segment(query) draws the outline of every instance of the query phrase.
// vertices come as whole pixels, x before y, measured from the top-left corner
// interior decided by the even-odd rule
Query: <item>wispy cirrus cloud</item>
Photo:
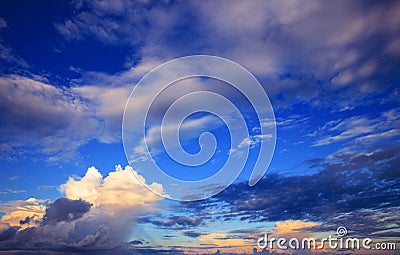
[[[367,140],[380,140],[389,137],[399,137],[399,132],[398,127],[400,123],[398,119],[394,116],[398,113],[397,109],[391,109],[381,113],[375,118],[364,115],[353,116],[348,118],[328,121],[321,129],[320,133],[329,133],[329,134],[315,142],[312,146],[319,146],[346,141],[352,143],[360,143]]]
[[[1,37],[0,38],[0,59],[4,62],[8,64],[14,65],[14,67],[13,68],[9,68],[9,70],[14,70],[18,68],[29,68],[29,66],[27,62],[17,54],[15,52],[10,46],[5,43]],[[7,22],[4,18],[0,17],[0,29],[6,29],[8,26]],[[1,72],[5,72],[8,68],[3,64],[5,63],[0,63],[0,70]]]
[[[29,64],[22,58],[14,52],[14,50],[10,47],[4,44],[0,37],[0,59],[5,62],[14,66],[14,67],[9,69],[13,70],[18,69],[15,67],[26,69],[24,68],[29,68]],[[2,65],[4,64],[0,64],[0,69],[3,73],[4,69],[7,69]],[[1,27],[1,23],[0,21],[0,25]]]
[[[7,23],[1,16],[0,19],[0,29],[7,27]]]
[[[81,144],[93,138],[93,133],[97,128],[97,124],[91,111],[86,104],[79,99],[79,96],[66,89],[56,87],[41,81],[18,75],[8,75],[0,78],[0,92],[1,104],[0,111],[3,135],[1,146],[5,152],[11,151],[15,148],[26,146],[31,146],[40,148],[41,152],[49,154],[56,158],[60,153],[66,155],[73,156],[77,148]]]

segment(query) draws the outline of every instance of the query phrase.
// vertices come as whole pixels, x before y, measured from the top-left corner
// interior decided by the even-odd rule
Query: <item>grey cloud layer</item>
[[[374,91],[383,91],[382,82],[388,84],[396,75],[396,68],[400,60],[400,51],[395,45],[398,40],[400,4],[395,1],[376,2],[356,1],[337,1],[330,3],[299,1],[294,4],[286,1],[253,1],[251,5],[244,1],[216,2],[211,1],[178,3],[171,5],[162,3],[132,4],[121,0],[119,5],[94,1],[77,7],[77,16],[56,25],[62,35],[71,40],[93,36],[103,43],[109,43],[141,45],[137,49],[143,59],[158,57],[165,60],[180,56],[195,54],[215,54],[232,59],[243,65],[258,76],[263,77],[266,89],[274,95],[284,92],[286,98],[281,103],[290,104],[294,100],[323,102],[323,97],[328,96],[329,92],[339,90],[338,96],[346,99],[355,92],[361,92],[356,96],[361,98]],[[115,16],[121,18],[124,22],[114,23]],[[322,84],[324,91],[318,89]]]
[[[320,169],[318,173],[302,176],[284,176],[277,174],[270,174],[254,187],[248,187],[246,183],[236,183],[223,192],[206,201],[181,205],[191,209],[193,216],[200,217],[207,221],[226,221],[237,219],[246,222],[269,222],[291,220],[301,220],[319,222],[324,223],[314,229],[315,231],[320,230],[332,231],[338,226],[345,226],[357,235],[372,235],[379,237],[379,231],[397,230],[393,233],[397,233],[400,226],[397,211],[400,205],[398,198],[399,191],[400,161],[397,156],[400,150],[399,146],[366,153],[338,153],[332,158],[309,160],[310,167]]]

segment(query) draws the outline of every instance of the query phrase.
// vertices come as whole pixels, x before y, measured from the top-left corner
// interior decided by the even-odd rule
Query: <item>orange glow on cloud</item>
[[[271,229],[274,231],[274,235],[288,238],[293,237],[307,237],[308,231],[304,231],[303,229],[319,225],[318,224],[314,222],[309,222],[299,221],[287,220],[289,221],[277,222],[276,222],[274,227]]]
[[[30,227],[37,226],[36,221],[42,218],[45,212],[45,206],[42,201],[38,200],[34,198],[30,198],[24,201],[15,201],[12,205],[12,207],[7,208],[4,206],[2,206],[1,211],[7,212],[7,214],[3,215],[0,220],[1,223],[7,224],[10,226],[19,226],[21,230]],[[28,218],[32,218],[29,221],[23,224],[19,222],[24,221]]]

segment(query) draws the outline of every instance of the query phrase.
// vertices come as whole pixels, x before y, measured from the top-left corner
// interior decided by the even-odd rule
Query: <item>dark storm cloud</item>
[[[15,237],[16,232],[18,231],[19,227],[13,226],[15,227],[11,227],[7,228],[0,232],[0,242],[4,241],[9,240]]]
[[[217,213],[213,217],[215,221],[223,221],[237,219],[246,222],[269,222],[291,220],[301,220],[323,222],[324,230],[333,230],[338,226],[342,225],[359,234],[368,234],[399,227],[400,217],[398,213],[400,189],[400,161],[398,157],[400,146],[369,153],[345,153],[329,159],[318,159],[310,161],[311,166],[322,169],[314,174],[303,176],[284,176],[277,174],[271,174],[267,176],[258,184],[251,188],[245,183],[239,183],[235,184],[216,196],[202,202],[194,202],[182,204],[184,206],[192,209],[193,215],[199,217]],[[317,226],[314,230],[322,228]]]
[[[129,244],[136,245],[142,245],[143,243],[143,241],[139,240],[134,240],[130,242],[129,243]]]
[[[26,217],[25,220],[21,220],[20,223],[20,225],[27,224],[35,217],[33,216],[31,217]]]
[[[183,233],[183,235],[189,237],[196,238],[202,235],[204,235],[204,233],[193,231],[187,231]]]
[[[165,228],[173,229],[176,230],[180,230],[193,227],[196,227],[202,224],[203,220],[203,219],[197,217],[179,216],[170,216],[170,217],[164,220],[157,220],[150,217],[143,217],[139,219],[140,224],[141,223],[150,223],[158,227]]]
[[[84,200],[71,200],[67,198],[58,198],[55,202],[51,204],[47,207],[46,212],[43,219],[43,224],[55,224],[58,222],[75,220],[83,216],[83,214],[87,213],[90,209],[92,205]]]
[[[71,200],[67,198],[59,198],[53,203],[47,204],[47,208],[44,216],[37,226],[19,230],[19,227],[10,227],[2,231],[0,235],[0,250],[6,250],[10,249],[21,250],[38,250],[49,249],[59,251],[70,251],[95,248],[103,248],[109,246],[110,248],[115,247],[117,243],[109,243],[115,241],[110,235],[108,227],[104,225],[101,221],[89,218],[85,220],[84,215],[90,211],[91,204],[82,200]],[[26,223],[32,219],[28,218],[21,223]]]

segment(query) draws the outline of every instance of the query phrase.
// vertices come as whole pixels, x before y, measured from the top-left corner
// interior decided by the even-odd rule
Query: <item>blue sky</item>
[[[399,156],[400,122],[399,118],[400,5],[397,1],[134,1],[1,1],[0,9],[0,255],[16,249],[20,254],[33,253],[130,254],[134,252],[141,254],[217,253],[252,254],[258,238],[267,230],[277,236],[308,236],[322,237],[334,232],[338,226],[345,226],[353,236],[371,237],[375,241],[395,241],[399,250],[399,195],[400,189]],[[258,120],[252,108],[242,95],[222,82],[212,79],[186,79],[175,84],[150,114],[150,118],[157,118],[165,112],[165,106],[181,95],[201,89],[224,95],[240,109],[251,131],[247,143],[251,143],[248,163],[237,180],[223,192],[205,200],[188,202],[173,201],[155,194],[142,186],[132,175],[132,170],[153,189],[168,197],[168,187],[149,176],[145,169],[129,168],[122,140],[122,117],[130,93],[144,75],[162,63],[180,57],[205,54],[219,56],[240,64],[255,76],[269,97],[275,115],[276,135],[275,153],[264,177],[253,188],[246,185],[259,150],[258,129],[266,120]],[[220,119],[200,112],[187,120],[188,129],[182,132],[182,146],[190,153],[199,152],[198,135],[206,130],[214,133],[218,143],[216,153],[208,164],[193,169],[177,165],[155,144],[153,151],[157,160],[172,175],[193,181],[214,174],[230,155],[229,132]],[[144,96],[153,92],[151,86],[142,88]],[[342,251],[325,250],[320,253],[335,254]],[[142,104],[135,101],[139,112]]]

